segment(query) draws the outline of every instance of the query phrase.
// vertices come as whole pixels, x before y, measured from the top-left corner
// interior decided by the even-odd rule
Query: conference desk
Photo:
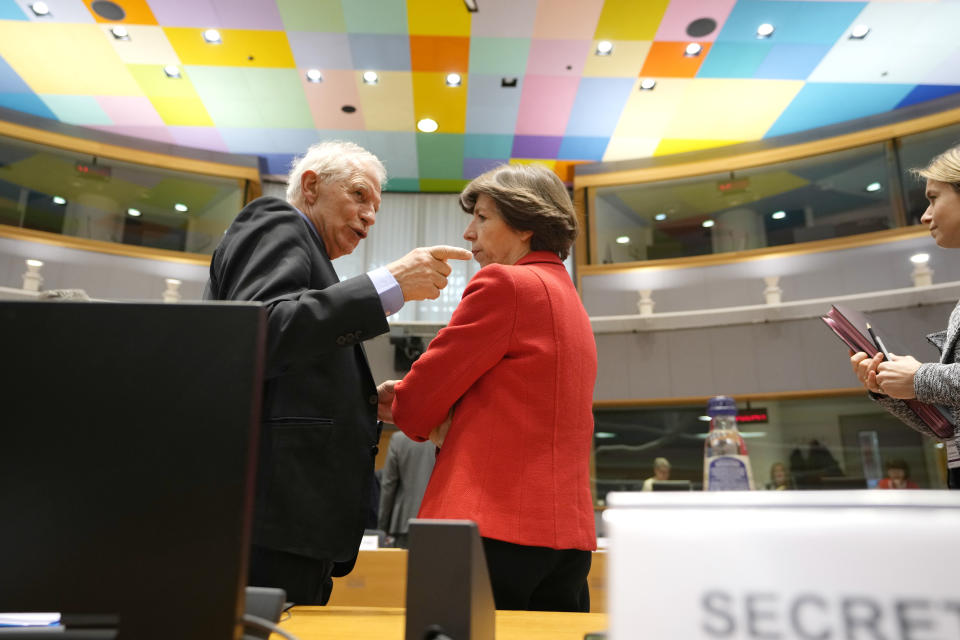
[[[405,615],[403,607],[341,607],[337,606],[317,607],[302,606],[293,608],[289,619],[282,622],[279,626],[301,640],[404,640]],[[584,640],[584,634],[606,630],[607,616],[601,613],[530,612],[524,611],[496,611],[496,640]],[[278,634],[272,634],[270,640],[282,640]]]

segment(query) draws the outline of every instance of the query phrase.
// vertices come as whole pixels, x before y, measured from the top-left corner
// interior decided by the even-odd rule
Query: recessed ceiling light
[[[118,40],[130,40],[129,32],[127,28],[121,25],[111,27],[110,31],[113,37]]]
[[[870,31],[870,27],[864,24],[856,24],[852,29],[849,38],[852,39],[863,39],[867,36]]]
[[[627,244],[630,242],[630,238],[627,236],[620,236],[616,238],[616,243],[621,244]]]
[[[43,266],[44,264],[41,260],[33,259],[27,259],[25,263],[29,266],[38,268]]]
[[[64,205],[68,202],[62,197],[58,196],[54,196],[53,198],[52,196],[52,202],[57,205]]]
[[[31,11],[37,16],[44,16],[49,15],[50,11],[49,7],[46,3],[41,1],[36,1],[38,2],[33,2],[30,6]]]
[[[174,206],[175,210],[179,212],[188,212],[188,206],[184,204],[180,203],[176,203]]]
[[[127,213],[129,215],[133,217],[137,217],[141,216],[141,211],[135,208],[128,208]]]
[[[785,218],[786,216],[786,212],[782,210],[775,212],[771,214],[772,219],[776,220],[780,220]]]
[[[714,227],[715,221],[711,219],[707,219],[702,222],[702,226],[706,228]]]
[[[654,218],[658,221],[662,221],[666,219],[667,217],[668,216],[664,213],[657,213]]]
[[[771,24],[767,23],[763,23],[757,27],[757,37],[762,39],[770,37],[775,31],[775,27]]]
[[[221,44],[222,40],[220,32],[216,29],[206,29],[202,34],[203,39],[210,44]]]
[[[473,12],[477,12],[478,10],[477,0],[464,0],[465,5],[468,11]]]
[[[599,431],[594,433],[594,437],[598,439],[608,439],[616,437],[616,433],[610,432]]]
[[[640,81],[639,88],[642,90],[651,90],[655,88],[656,84],[656,80],[649,78],[645,78]]]
[[[362,79],[365,84],[377,84],[379,80],[378,74],[374,71],[365,71],[362,75]]]
[[[875,192],[880,190],[883,186],[878,182],[874,182],[869,184],[864,188],[868,192]]]
[[[166,76],[170,78],[181,78],[181,72],[179,68],[175,65],[167,65],[163,67],[163,71]]]
[[[709,422],[711,421],[711,417],[707,415],[702,415],[697,417],[699,421]]]
[[[694,57],[699,55],[702,51],[702,46],[697,43],[690,43],[685,47],[684,55],[688,57]]]
[[[434,120],[430,118],[423,118],[417,122],[417,127],[421,132],[430,133],[437,131],[438,127],[438,123]]]
[[[910,256],[910,261],[915,264],[924,264],[928,262],[930,257],[928,253],[918,253]]]
[[[518,83],[518,77],[505,77],[501,79],[501,88],[516,88]]]
[[[606,56],[611,55],[613,48],[613,43],[606,40],[602,40],[597,43],[595,54],[599,56]]]
[[[309,82],[314,83],[319,83],[323,81],[323,76],[320,70],[315,68],[306,70],[306,78]]]
[[[448,73],[445,79],[446,85],[450,87],[456,87],[460,86],[462,82],[462,78],[460,74],[456,73]]]

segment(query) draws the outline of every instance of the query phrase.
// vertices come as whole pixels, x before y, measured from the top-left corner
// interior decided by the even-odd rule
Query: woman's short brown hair
[[[569,195],[563,183],[555,173],[539,165],[501,165],[481,175],[468,184],[460,195],[460,205],[465,212],[473,214],[479,195],[484,194],[492,199],[507,224],[518,231],[532,231],[531,251],[551,251],[564,260],[569,254],[570,248],[578,233],[578,221]]]

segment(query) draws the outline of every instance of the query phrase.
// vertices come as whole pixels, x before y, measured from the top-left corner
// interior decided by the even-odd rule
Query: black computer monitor
[[[129,304],[66,302],[0,302],[0,392],[0,611],[60,611],[67,626],[118,627],[120,639],[228,639],[240,636],[259,421],[265,319],[262,307],[252,304]]]
[[[690,480],[654,480],[651,484],[652,491],[692,491],[692,486]]]

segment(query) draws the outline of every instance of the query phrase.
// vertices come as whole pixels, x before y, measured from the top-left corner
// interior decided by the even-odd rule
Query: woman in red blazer
[[[595,341],[589,320],[563,262],[577,233],[576,217],[567,190],[554,173],[538,166],[501,166],[473,180],[459,197],[462,208],[472,216],[464,234],[482,268],[471,280],[448,326],[439,333],[403,380],[396,384],[392,408],[394,423],[413,439],[442,442],[418,517],[475,520],[482,536],[497,609],[589,611],[587,576],[596,539],[589,466],[593,430],[592,399],[597,367]]]

